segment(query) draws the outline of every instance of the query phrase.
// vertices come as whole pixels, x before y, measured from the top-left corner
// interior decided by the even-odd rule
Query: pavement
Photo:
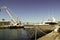
[[[58,32],[52,31],[52,32],[42,37],[37,39],[38,40],[60,40],[60,33]]]

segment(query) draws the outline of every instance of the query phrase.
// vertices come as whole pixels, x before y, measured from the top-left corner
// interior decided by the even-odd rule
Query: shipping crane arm
[[[5,10],[13,22],[13,25],[17,25],[17,21],[14,19],[10,13],[10,9],[5,6],[4,6],[0,8],[0,10]]]

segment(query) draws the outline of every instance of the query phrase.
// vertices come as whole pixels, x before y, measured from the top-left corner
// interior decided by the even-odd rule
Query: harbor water
[[[28,32],[26,30],[22,29],[0,29],[0,40],[29,40]]]

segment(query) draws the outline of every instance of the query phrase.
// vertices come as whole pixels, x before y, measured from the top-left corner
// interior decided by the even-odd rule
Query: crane
[[[8,27],[13,28],[32,28],[30,27],[24,27],[24,25],[20,23],[20,25],[18,21],[14,19],[10,12],[10,9],[8,7],[4,6],[2,7],[0,7],[0,11],[3,10],[5,10],[7,14],[8,14],[12,21],[13,25],[11,27],[11,25]],[[18,18],[18,17],[17,16],[17,18]]]
[[[13,23],[13,25],[17,25],[18,23],[12,16],[10,12],[10,9],[8,7],[4,6],[2,7],[0,7],[0,11],[3,10],[5,10],[7,14],[8,14],[11,19]]]

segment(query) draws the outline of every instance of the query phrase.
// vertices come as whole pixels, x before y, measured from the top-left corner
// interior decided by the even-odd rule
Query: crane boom
[[[10,13],[9,7],[8,9],[6,6],[2,6],[4,7],[1,7],[1,9],[5,9],[5,10],[9,16],[12,20],[14,24],[12,25],[17,25],[17,23],[15,19],[14,19]]]

